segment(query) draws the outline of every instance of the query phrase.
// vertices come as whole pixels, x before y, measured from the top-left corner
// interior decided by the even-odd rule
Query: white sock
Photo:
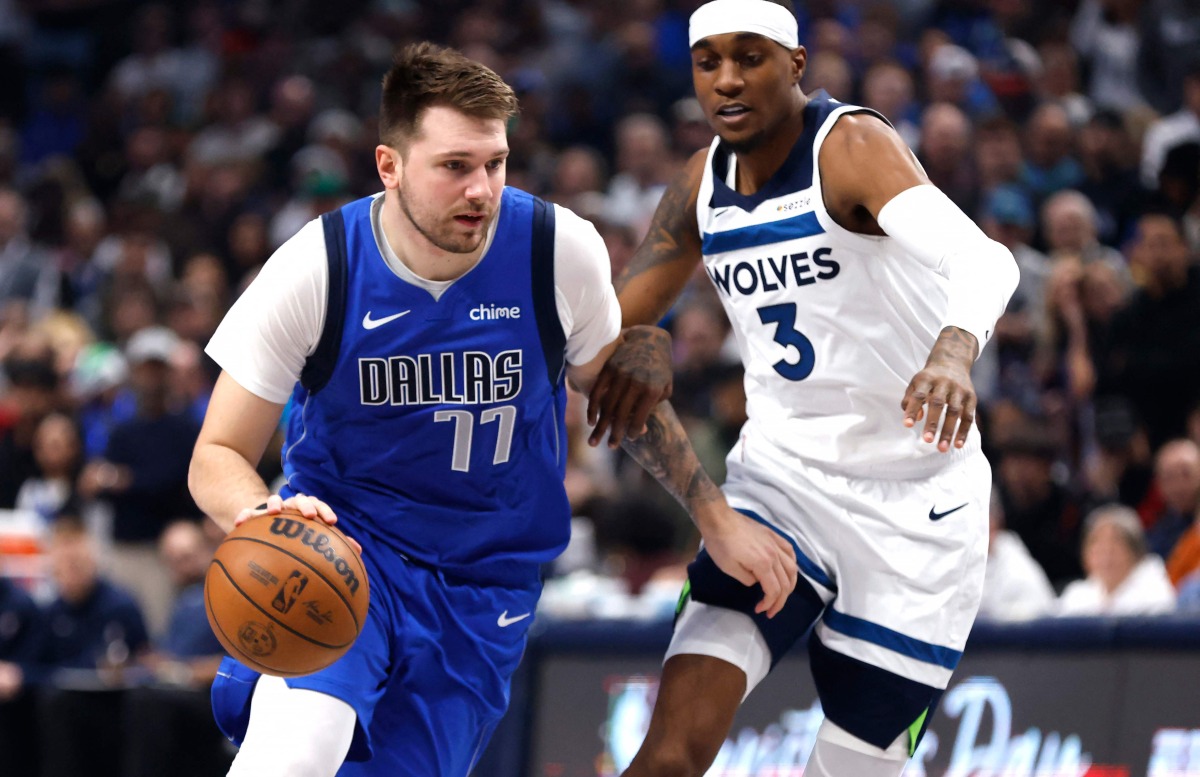
[[[908,761],[908,733],[904,732],[885,750],[859,739],[825,719],[818,732],[815,745],[804,771],[805,777],[899,777]]]
[[[228,773],[228,777],[333,777],[341,766],[349,750],[355,729],[356,715],[352,707],[340,699],[312,690],[289,688],[282,678],[264,675],[258,681],[252,698],[250,720],[245,740]]]

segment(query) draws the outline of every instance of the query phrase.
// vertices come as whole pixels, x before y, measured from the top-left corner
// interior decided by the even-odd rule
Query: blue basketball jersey
[[[539,566],[557,556],[568,542],[570,509],[563,486],[566,452],[562,333],[553,298],[553,208],[527,193],[506,187],[492,244],[476,266],[448,287],[439,297],[396,276],[381,256],[371,224],[371,197],[345,205],[340,212],[345,252],[345,279],[330,277],[330,290],[344,284],[343,312],[332,292],[325,328],[341,326],[340,345],[324,386],[310,390],[304,381],[294,389],[283,455],[286,496],[306,492],[327,501],[339,515],[341,527],[368,547],[378,543],[442,572],[478,582],[521,585],[537,580]]]

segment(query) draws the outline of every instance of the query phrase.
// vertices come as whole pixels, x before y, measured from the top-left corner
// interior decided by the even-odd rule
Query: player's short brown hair
[[[425,110],[433,106],[448,106],[474,117],[506,120],[517,113],[518,107],[515,93],[494,71],[454,50],[427,42],[407,45],[395,54],[392,66],[383,77],[379,127],[380,143],[404,150],[407,142],[419,132],[419,123]]]

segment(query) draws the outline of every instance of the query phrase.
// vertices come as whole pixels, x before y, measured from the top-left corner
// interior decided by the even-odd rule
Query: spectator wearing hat
[[[1147,552],[1143,530],[1136,512],[1124,505],[1110,504],[1098,508],[1089,514],[1084,526],[1082,553],[1082,563],[1086,576],[1069,584],[1059,598],[1057,614],[1061,616],[1120,615],[1149,615],[1173,611],[1175,607],[1175,594],[1160,556]]]
[[[191,451],[200,430],[187,410],[170,407],[170,363],[180,343],[178,337],[166,327],[153,326],[140,330],[130,338],[125,354],[130,370],[130,381],[136,400],[136,414],[113,428],[103,457],[87,463],[79,478],[80,497],[105,500],[112,506],[113,578],[137,594],[152,631],[157,632],[165,626],[170,600],[170,585],[166,570],[159,561],[155,542],[169,519],[198,513],[187,492],[187,475]]]

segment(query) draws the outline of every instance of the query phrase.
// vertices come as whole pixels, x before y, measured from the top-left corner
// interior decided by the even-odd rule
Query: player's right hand
[[[625,330],[621,342],[605,364],[590,391],[587,410],[587,422],[594,427],[587,443],[594,447],[601,442],[606,432],[610,432],[608,446],[616,449],[625,438],[635,439],[644,432],[648,418],[654,407],[671,396],[673,388],[673,371],[670,335],[663,329],[651,326],[635,326]]]
[[[295,510],[308,519],[321,521],[330,526],[337,524],[337,516],[329,505],[314,496],[303,494],[297,494],[286,499],[277,494],[273,494],[268,497],[265,508],[243,508],[235,519],[234,526],[239,526],[247,520],[260,515],[275,515],[281,513],[286,507]],[[363,547],[355,540],[347,536],[347,540],[354,546],[357,552],[361,555]]]
[[[781,611],[797,583],[798,575],[797,561],[792,546],[783,536],[766,526],[724,505],[717,518],[708,520],[701,527],[705,548],[720,569],[746,586],[761,585],[764,595],[754,610],[772,618]]]

